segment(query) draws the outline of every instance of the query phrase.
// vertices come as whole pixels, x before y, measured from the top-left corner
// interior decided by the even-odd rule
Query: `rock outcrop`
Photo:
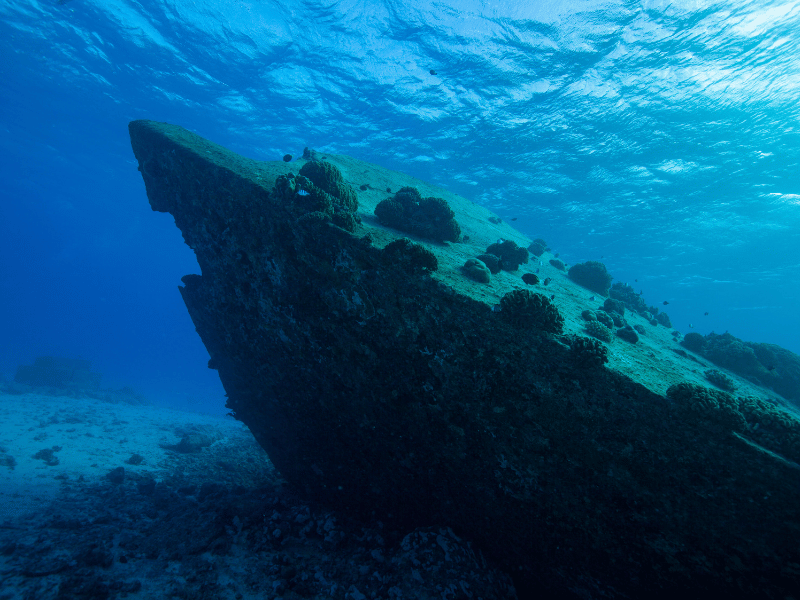
[[[94,391],[98,389],[102,374],[91,371],[91,362],[87,360],[48,356],[37,358],[33,365],[20,365],[17,370],[14,381],[16,383],[28,385],[34,388],[51,388],[64,391]]]
[[[443,525],[476,542],[488,557],[514,577],[521,597],[556,595],[579,598],[665,596],[698,597],[714,592],[733,597],[781,597],[800,587],[800,523],[797,510],[800,466],[749,438],[746,418],[719,418],[716,411],[692,409],[694,391],[678,403],[597,360],[585,361],[556,326],[537,330],[539,319],[516,320],[446,281],[465,263],[462,256],[446,267],[441,257],[458,249],[416,239],[392,245],[401,236],[382,227],[358,199],[361,222],[351,232],[335,224],[332,216],[272,190],[276,180],[300,165],[249,161],[176,126],[138,120],[129,124],[132,144],[153,210],[172,213],[203,272],[185,277],[180,292],[228,395],[228,406],[250,429],[285,478],[306,496],[354,514],[374,514],[401,526]],[[471,222],[454,207],[459,223]],[[644,352],[633,347],[614,352]]]

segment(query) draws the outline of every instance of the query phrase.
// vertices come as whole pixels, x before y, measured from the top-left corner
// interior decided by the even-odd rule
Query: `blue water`
[[[800,354],[800,5],[796,2],[461,1],[307,1],[301,2],[72,0],[65,3],[1,0],[0,15],[0,371],[7,376],[42,353],[90,358],[106,384],[133,384],[150,396],[189,407],[222,411],[223,392],[176,289],[183,274],[200,271],[169,215],[151,213],[127,137],[127,121],[144,118],[177,123],[247,156],[271,161],[309,147],[355,156],[439,184],[492,209],[528,235],[545,238],[567,263],[602,259],[616,279],[643,290],[647,302],[665,307],[680,331],[729,332],[746,340],[775,343]]]

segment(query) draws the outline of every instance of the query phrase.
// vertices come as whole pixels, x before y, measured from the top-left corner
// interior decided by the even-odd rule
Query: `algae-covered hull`
[[[131,140],[153,209],[171,213],[200,264],[202,274],[185,276],[181,294],[228,395],[228,406],[250,429],[286,479],[308,496],[354,514],[374,514],[404,527],[445,524],[471,539],[515,578],[522,594],[529,590],[589,597],[679,593],[696,597],[712,591],[751,597],[778,597],[800,585],[800,548],[797,506],[800,469],[747,436],[751,421],[717,417],[733,407],[696,408],[691,390],[669,398],[618,370],[586,359],[571,337],[525,325],[482,299],[481,284],[469,281],[453,266],[463,259],[463,244],[397,241],[406,236],[381,226],[372,213],[388,181],[403,181],[403,176],[343,156],[314,157],[340,168],[345,183],[361,187],[358,208],[312,194],[298,194],[297,163],[250,161],[172,125],[137,120],[130,124]],[[465,232],[475,216],[450,202]]]

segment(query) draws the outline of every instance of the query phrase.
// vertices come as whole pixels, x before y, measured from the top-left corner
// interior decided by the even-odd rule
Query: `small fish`
[[[515,217],[511,219],[511,221],[515,221],[518,219]]]
[[[690,323],[689,326],[691,328],[695,327],[693,325],[693,324]]]
[[[435,70],[431,69],[429,72],[430,74],[435,76],[436,74],[437,76],[437,72]]]
[[[665,300],[664,302],[663,300],[663,305],[668,305],[669,303],[669,302]]]
[[[551,301],[552,300],[555,298],[555,294],[552,294],[550,297]]]
[[[774,371],[776,367],[773,365],[771,365],[767,367],[768,371]]]
[[[635,282],[638,282],[638,279],[635,279]]]
[[[283,156],[283,161],[285,162],[289,162],[292,160],[293,156],[291,154],[287,154]]]
[[[709,314],[709,312],[705,312],[704,315],[704,316],[708,316]]]
[[[590,296],[589,300],[595,301],[593,300],[595,300],[595,296]]]
[[[302,189],[297,192],[297,195],[302,196],[308,196],[311,194],[307,191]]]
[[[551,281],[551,277],[550,279],[549,277],[545,279],[543,283],[546,287]]]

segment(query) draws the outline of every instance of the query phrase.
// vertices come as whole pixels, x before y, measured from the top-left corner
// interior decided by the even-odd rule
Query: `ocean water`
[[[169,215],[151,213],[129,144],[127,123],[135,118],[174,122],[249,157],[265,160],[300,154],[305,146],[350,155],[422,178],[485,205],[532,237],[543,237],[567,263],[601,259],[615,278],[642,290],[647,302],[665,308],[680,332],[729,332],[745,340],[776,343],[800,354],[800,3],[763,1],[420,1],[310,0],[305,2],[104,0],[1,1],[0,15],[0,371],[9,378],[16,367],[44,354],[87,357],[108,384],[129,384],[175,405],[222,413],[223,392],[176,289],[182,275],[200,271]]]

